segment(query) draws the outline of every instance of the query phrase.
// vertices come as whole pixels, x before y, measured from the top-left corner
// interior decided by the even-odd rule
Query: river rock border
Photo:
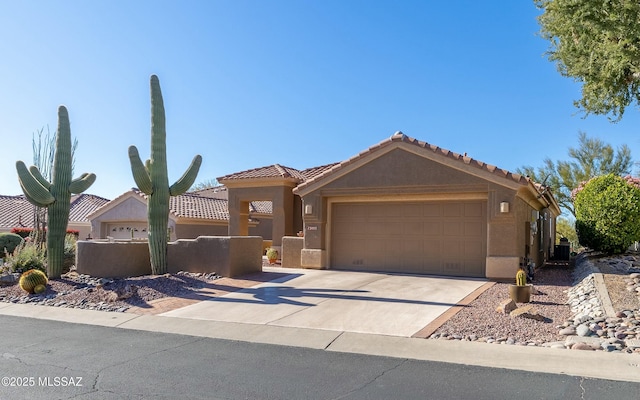
[[[616,312],[613,308],[602,274],[597,266],[586,256],[580,256],[576,261],[576,267],[574,273],[574,285],[568,292],[568,301],[573,317],[559,326],[559,334],[566,336],[565,341],[542,344],[548,347],[584,350],[601,350],[611,352],[620,352],[640,354],[640,310],[621,310]],[[612,268],[623,274],[627,274],[627,290],[640,292],[640,263],[635,255],[626,255],[598,259],[598,263],[607,263]]]

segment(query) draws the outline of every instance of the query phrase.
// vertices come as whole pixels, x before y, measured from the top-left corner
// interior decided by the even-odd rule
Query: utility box
[[[570,244],[567,238],[561,238],[559,244],[554,246],[554,259],[564,261],[569,261],[570,259]]]

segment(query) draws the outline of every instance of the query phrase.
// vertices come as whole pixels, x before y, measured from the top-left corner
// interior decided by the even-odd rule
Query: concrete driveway
[[[487,282],[481,279],[440,277],[400,274],[358,272],[327,270],[289,269],[265,267],[264,271],[288,274],[272,281],[161,314],[161,316],[253,324],[316,329],[410,337],[425,327],[439,316]]]

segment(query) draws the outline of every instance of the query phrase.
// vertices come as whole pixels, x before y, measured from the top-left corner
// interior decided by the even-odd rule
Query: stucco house
[[[170,198],[169,232],[171,240],[184,239],[193,239],[199,236],[226,236],[228,232],[228,224],[229,216],[227,202],[227,189],[223,187],[217,187],[199,191],[191,192]],[[94,239],[130,239],[147,238],[147,196],[138,189],[133,188],[91,213],[88,217],[91,224],[91,231]],[[247,222],[251,236],[261,236],[266,239],[271,239],[271,206],[269,202],[256,201],[251,203],[250,217]]]
[[[281,246],[283,236],[295,236],[298,231],[304,232],[299,264],[306,268],[324,268],[463,276],[497,279],[512,279],[519,265],[530,262],[540,265],[553,256],[556,217],[561,214],[559,207],[549,189],[525,177],[476,160],[465,154],[458,154],[398,133],[343,162],[300,171],[296,169],[275,165],[236,173],[217,178],[228,190],[229,235],[250,235],[251,202],[258,201],[271,201],[273,213],[272,237],[274,246]]]
[[[35,224],[35,207],[22,195],[14,196],[0,195],[0,232],[9,232],[14,228],[34,228]],[[109,200],[95,195],[82,193],[83,194],[72,195],[70,205],[70,212],[68,229],[79,231],[79,238],[86,238],[91,233],[91,225],[88,218],[89,214],[110,201]]]

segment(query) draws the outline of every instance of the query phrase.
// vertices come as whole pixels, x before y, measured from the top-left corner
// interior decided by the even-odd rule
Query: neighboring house
[[[0,195],[0,232],[9,232],[14,228],[35,228],[35,206],[28,202],[24,195],[12,196],[8,196]],[[79,231],[79,237],[82,238],[89,236],[91,229],[91,225],[87,217],[91,213],[100,207],[109,202],[109,200],[98,196],[82,193],[84,194],[71,195],[69,223],[67,229]]]
[[[188,193],[170,198],[169,230],[170,240],[183,239],[191,239],[201,236],[226,236],[228,232],[228,222],[229,218],[226,187],[217,187]],[[147,238],[147,196],[139,190],[134,188],[106,204],[89,215],[94,239],[112,238],[116,239]],[[251,204],[250,216],[248,223],[251,235],[260,236],[266,239],[271,239],[271,223],[272,217],[270,203],[256,201]]]
[[[304,243],[301,255],[301,267],[416,273],[501,279],[512,279],[519,265],[531,261],[539,265],[553,256],[556,217],[561,213],[557,203],[548,189],[525,177],[409,137],[400,132],[344,162],[301,171],[277,165],[240,172],[217,178],[228,189],[229,235],[247,235],[250,231],[250,204],[257,200],[273,202],[273,244],[280,247],[282,238],[304,231]]]

